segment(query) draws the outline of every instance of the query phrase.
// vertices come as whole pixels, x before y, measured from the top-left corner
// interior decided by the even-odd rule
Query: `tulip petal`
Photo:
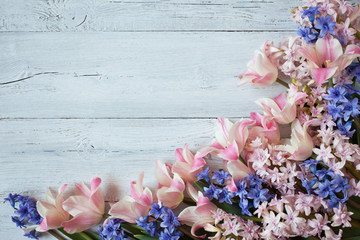
[[[70,220],[63,223],[62,222],[62,226],[67,233],[72,234],[77,232],[81,232],[92,227],[94,225],[98,223],[102,218],[102,216],[101,215],[97,216],[94,216],[92,213],[84,212],[76,216]]]

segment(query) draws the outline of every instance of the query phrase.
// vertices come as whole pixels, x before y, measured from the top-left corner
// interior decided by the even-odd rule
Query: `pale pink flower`
[[[83,183],[75,185],[77,194],[68,198],[63,204],[64,210],[68,212],[72,217],[69,221],[63,222],[62,225],[65,231],[71,234],[76,232],[80,232],[90,228],[98,223],[103,217],[105,205],[103,194],[101,188],[100,189],[101,179],[99,178],[93,178],[91,181],[90,188]]]
[[[332,149],[329,147],[325,147],[324,143],[323,142],[320,146],[320,148],[315,148],[314,147],[313,152],[317,155],[316,160],[322,160],[326,163],[328,163],[330,159],[336,158],[335,157],[332,153]]]
[[[147,215],[153,201],[153,197],[152,193],[149,188],[143,188],[143,183],[144,173],[141,173],[136,181],[131,182],[131,196],[126,196],[118,202],[113,205],[109,211],[112,218],[118,218],[122,219],[127,222],[131,223],[135,223],[135,219],[146,216]]]
[[[254,221],[249,220],[243,223],[243,231],[239,233],[239,236],[242,236],[244,240],[260,239],[259,238],[260,226],[253,222]]]
[[[264,46],[261,50],[256,51],[254,56],[251,60],[247,65],[247,69],[244,73],[239,76],[240,80],[241,80],[239,85],[243,85],[247,83],[251,83],[260,86],[265,86],[273,84],[276,80],[278,76],[278,68],[274,65],[265,52]],[[263,45],[266,46],[267,42]]]
[[[267,206],[268,202],[266,201],[265,201],[261,203],[258,207],[254,213],[254,215],[258,214],[257,215],[259,219],[262,215],[266,215],[270,214],[268,212]]]
[[[209,224],[214,224],[213,212],[218,208],[212,203],[211,203],[209,199],[203,196],[203,194],[199,191],[197,196],[189,194],[197,204],[196,206],[191,206],[186,208],[179,214],[178,218],[181,223],[186,225],[191,226],[191,231],[192,235],[198,237],[203,238],[207,235],[197,236],[195,232],[199,229],[203,228]]]
[[[350,224],[351,218],[350,216],[354,214],[352,212],[348,212],[347,209],[346,205],[343,205],[341,203],[339,208],[333,208],[334,214],[331,220],[334,222],[331,224],[333,227],[337,227],[343,225],[343,227],[351,227],[351,222]]]
[[[311,231],[311,235],[318,235],[320,238],[322,231],[330,230],[330,228],[327,224],[329,223],[327,214],[325,212],[324,216],[318,213],[315,214],[315,219],[309,220],[308,219],[308,224],[313,230]]]
[[[213,236],[208,238],[211,240],[226,240],[226,237],[222,236],[222,231],[221,229],[210,224],[206,224],[204,228],[206,230],[204,231],[215,233],[217,233]]]
[[[292,207],[288,205],[285,205],[286,212],[287,213],[282,215],[282,218],[285,219],[285,225],[290,229],[292,233],[297,233],[299,226],[297,225],[301,225],[305,223],[307,221],[303,218],[298,216],[299,215],[299,211],[297,210],[294,211]]]
[[[338,74],[348,66],[355,59],[360,56],[360,47],[353,45],[348,45],[344,52],[340,43],[337,39],[330,36],[326,36],[325,38],[320,38],[316,41],[315,46],[307,45],[298,49],[308,60],[310,65],[311,73],[318,85],[321,85],[322,83],[336,74]]]
[[[159,188],[157,191],[157,197],[160,202],[165,206],[173,209],[179,205],[182,201],[184,196],[185,184],[179,175],[175,173],[171,176],[169,167],[157,160],[155,168],[155,175],[159,183]]]
[[[280,139],[280,132],[277,124],[273,118],[274,117],[268,116],[263,116],[258,113],[254,112],[250,113],[250,119],[255,120],[255,124],[251,127],[249,134],[249,139],[255,139],[258,137],[263,137],[263,136],[267,138],[270,144],[272,143],[276,144]]]
[[[255,101],[261,107],[265,114],[274,118],[276,122],[280,124],[284,124],[292,122],[296,117],[296,108],[297,103],[306,97],[306,93],[300,92],[295,92],[297,93],[289,92],[287,95],[285,92],[278,95],[275,99],[263,98],[259,99]]]
[[[295,209],[301,212],[304,212],[306,216],[309,216],[311,212],[311,208],[313,204],[314,200],[314,199],[313,195],[311,195],[305,194],[300,192],[298,196],[297,197],[295,204]]]
[[[196,174],[200,172],[202,168],[206,163],[204,159],[199,157],[194,157],[194,156],[188,148],[188,144],[185,144],[184,148],[180,148],[176,149],[176,160],[172,167],[172,171],[173,173],[177,173],[184,181],[194,182],[197,178],[196,179]]]
[[[263,220],[262,223],[264,224],[265,232],[264,230],[261,234],[264,238],[264,234],[270,236],[268,235],[272,236],[273,234],[277,235],[279,232],[282,225],[280,221],[281,219],[281,214],[274,215],[276,214],[272,211],[270,211],[269,215],[267,215],[263,216]]]
[[[287,151],[292,155],[288,158],[290,159],[300,161],[306,160],[308,158],[312,155],[312,150],[314,146],[311,136],[307,133],[308,126],[313,122],[311,121],[306,122],[302,127],[300,123],[297,119],[292,123],[291,129],[292,128],[291,136],[289,145],[285,145],[283,146],[283,150]]]
[[[347,42],[354,40],[355,38],[356,31],[355,29],[350,27],[350,18],[347,18],[344,23],[337,24],[337,28],[341,33],[341,34],[344,38],[343,40],[345,45],[349,43]]]
[[[36,231],[43,232],[47,231],[51,229],[56,229],[60,227],[63,222],[67,221],[70,217],[69,213],[64,210],[62,205],[63,205],[64,200],[62,196],[64,191],[67,186],[66,183],[60,187],[56,196],[55,196],[48,187],[46,194],[45,201],[41,200],[37,201],[36,208],[39,214],[43,219],[39,226],[36,229]]]
[[[321,238],[323,240],[340,240],[342,239],[342,235],[343,231],[344,230],[340,229],[338,234],[335,234],[333,230],[329,228],[328,230],[325,230],[325,237]]]
[[[250,119],[242,119],[234,123],[232,123],[229,119],[225,118],[218,118],[215,128],[215,138],[214,142],[210,146],[202,148],[196,153],[195,158],[199,157],[201,158],[205,156],[210,153],[215,155],[226,160],[234,161],[239,159],[239,155],[243,150],[249,135],[249,131],[248,128],[256,122]]]
[[[236,218],[230,219],[231,218],[226,218],[225,220],[224,218],[224,223],[220,225],[224,230],[223,235],[228,236],[226,235],[231,235],[238,236],[238,233],[241,229],[242,231],[242,225],[238,222]]]

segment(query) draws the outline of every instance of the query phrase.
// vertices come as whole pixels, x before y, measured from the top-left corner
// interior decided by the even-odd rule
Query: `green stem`
[[[360,40],[360,33],[357,29],[356,32],[354,36],[358,39]]]
[[[282,80],[278,78],[277,77],[276,82],[277,82],[283,86],[287,88],[289,88],[289,84]]]
[[[85,233],[84,232],[80,232],[78,233],[74,233],[79,236],[80,236],[85,240],[93,240],[93,238],[89,236]],[[75,234],[70,234],[65,231],[63,230],[65,229],[59,228],[58,231],[59,231],[63,234],[71,239],[74,239],[71,237]]]
[[[360,129],[360,121],[356,118],[354,118],[354,122],[356,126],[356,128]]]
[[[348,199],[347,202],[348,203],[357,209],[360,210],[360,205],[354,201],[350,199]]]
[[[359,228],[360,228],[360,222],[356,220],[352,219],[350,223],[351,223],[352,227]]]
[[[329,85],[329,87],[333,87],[333,79],[331,77],[328,81]]]
[[[47,232],[56,238],[56,239],[61,240],[67,240],[59,234],[56,230],[50,230]]]
[[[247,164],[241,156],[239,156],[239,160],[245,165],[247,166]]]
[[[194,206],[196,205],[196,202],[192,201],[194,200],[188,197],[184,197],[183,200],[184,203],[189,205]]]
[[[345,168],[358,180],[360,180],[360,175],[359,171],[358,171],[353,167],[351,163],[347,162],[345,165]]]

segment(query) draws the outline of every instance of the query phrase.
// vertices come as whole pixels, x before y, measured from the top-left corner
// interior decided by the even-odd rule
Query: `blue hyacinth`
[[[358,94],[358,90],[354,89],[351,85],[347,85],[338,85],[334,87],[327,88],[328,95],[323,99],[328,100],[327,109],[328,107],[328,112],[333,118],[337,122],[337,126],[340,133],[351,138],[355,131],[356,130],[351,130],[352,124],[352,118],[356,118],[359,116],[360,112],[359,110],[360,106],[358,102],[358,98],[354,94]]]
[[[320,31],[319,37],[321,38],[325,37],[326,34],[329,33],[333,35],[335,35],[334,29],[336,24],[336,22],[332,22],[331,20],[331,16],[327,16],[326,19],[324,16],[320,16],[322,17],[316,19],[317,21],[317,23],[314,27]]]
[[[304,39],[307,43],[316,42],[317,39],[319,34],[316,32],[311,28],[307,27],[299,26],[297,33],[298,35]]]
[[[208,166],[206,169],[201,171],[200,173],[196,174],[197,178],[198,181],[203,180],[207,181],[205,182],[210,182],[210,180],[209,176],[210,170]]]
[[[321,7],[319,6],[315,6],[317,7],[309,7],[309,8],[302,11],[301,10],[302,16],[301,16],[304,20],[304,18],[308,17],[311,22],[314,22],[315,18],[315,15],[321,13],[317,10]]]
[[[100,226],[98,230],[99,236],[104,240],[128,240],[127,236],[121,226],[121,220],[119,219],[110,219],[104,226]]]
[[[159,237],[159,239],[167,239],[176,240],[181,238],[182,233],[175,228],[181,225],[177,217],[170,208],[163,206],[158,203],[152,203],[152,208],[149,212],[148,215],[135,220],[138,226],[145,230],[150,236],[155,237]]]
[[[336,174],[331,170],[324,167],[324,163],[322,161],[318,161],[311,159],[307,160],[301,165],[305,167],[306,173],[301,180],[302,182],[302,186],[306,189],[308,194],[313,193],[320,196],[326,200],[329,209],[338,208],[340,203],[345,203],[348,199],[348,191],[351,187],[348,183],[348,179]],[[338,193],[342,194],[341,199]]]
[[[27,225],[36,225],[41,223],[42,222],[42,218],[39,214],[36,208],[36,201],[28,196],[24,196],[19,194],[12,194],[10,193],[7,198],[4,199],[4,202],[9,202],[11,206],[15,209],[14,214],[15,212],[16,216],[12,216],[12,220],[16,225],[17,227],[22,228],[26,228]],[[34,230],[28,232],[23,236],[25,236],[32,239],[38,239],[38,232]]]

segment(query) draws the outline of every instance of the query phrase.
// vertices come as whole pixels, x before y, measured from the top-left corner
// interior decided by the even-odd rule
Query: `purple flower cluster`
[[[152,208],[149,212],[147,216],[138,218],[136,221],[137,225],[146,231],[152,237],[158,236],[160,240],[179,240],[183,233],[179,231],[175,228],[181,225],[178,220],[178,218],[173,212],[170,208],[163,206],[158,203],[152,203]]]
[[[251,174],[243,180],[239,180],[236,184],[237,190],[234,194],[239,197],[240,201],[239,200],[239,205],[242,211],[242,214],[252,216],[252,211],[249,210],[252,208],[257,208],[261,203],[265,201],[269,201],[272,199],[272,195],[269,193],[269,189],[263,187],[263,183],[265,183],[265,180],[260,178],[257,175]]]
[[[42,220],[42,218],[39,214],[36,208],[36,203],[32,198],[18,194],[12,194],[10,193],[7,198],[4,199],[4,202],[9,202],[11,206],[15,209],[14,214],[15,212],[16,216],[12,216],[12,220],[16,225],[18,227],[26,229],[27,224],[33,225],[40,224]],[[38,232],[34,230],[32,230],[24,234],[24,236],[25,236],[32,239],[38,239]]]
[[[321,14],[319,10],[320,6],[319,4],[318,6],[314,7],[310,7],[306,9],[301,11],[302,15],[301,16],[302,19],[306,19],[309,21],[308,26],[302,25],[299,26],[297,33],[300,36],[308,43],[314,43],[320,36],[320,38],[324,38],[328,33],[334,35],[336,35],[335,31],[334,31],[336,23],[332,20],[332,16],[326,16],[326,17],[319,15]]]
[[[340,132],[344,135],[350,137],[354,134],[355,130],[351,130],[352,124],[351,118],[356,118],[360,113],[359,109],[358,98],[354,96],[354,90],[351,86],[347,85],[336,85],[335,87],[331,87],[327,89],[328,94],[325,98],[328,102],[327,109],[328,107],[328,112],[333,118],[337,122],[337,126]]]
[[[343,177],[339,174],[335,174],[332,170],[325,168],[323,162],[312,159],[306,161],[302,164],[305,168],[305,173],[302,179],[302,184],[304,188],[305,188],[309,195],[313,193],[321,197],[326,201],[328,205],[328,209],[339,208],[339,204],[345,204],[348,199],[349,191],[351,187],[348,183],[348,179]]]
[[[269,189],[263,187],[263,185],[266,181],[260,178],[255,174],[251,174],[243,180],[239,180],[236,184],[237,191],[233,192],[229,191],[227,187],[224,184],[226,180],[230,179],[231,176],[229,172],[222,171],[214,171],[212,178],[217,182],[213,183],[210,183],[209,187],[204,187],[204,196],[211,200],[215,199],[220,203],[224,202],[229,204],[238,203],[239,206],[243,215],[253,216],[251,209],[256,208],[264,201],[269,201],[273,196],[269,193]],[[198,180],[210,178],[208,177],[209,170],[207,169],[199,174],[198,175]]]
[[[99,236],[104,240],[128,240],[127,236],[121,226],[121,220],[119,219],[110,219],[104,226],[100,226],[98,230]]]

